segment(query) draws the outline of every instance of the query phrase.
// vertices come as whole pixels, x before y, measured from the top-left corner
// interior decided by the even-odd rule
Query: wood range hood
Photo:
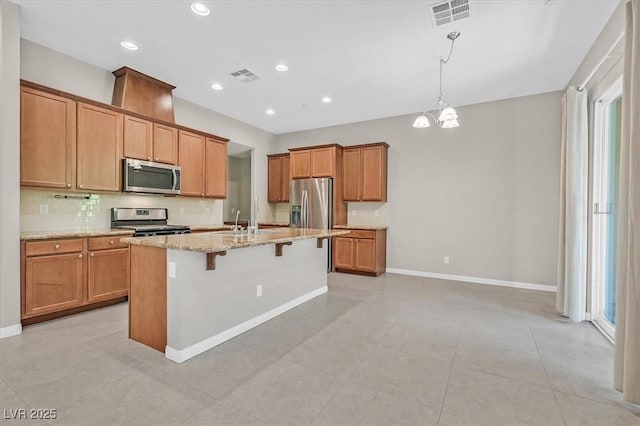
[[[172,91],[176,87],[125,66],[113,71],[115,79],[112,101],[112,105],[134,112],[158,119],[170,123],[175,123],[173,104]]]

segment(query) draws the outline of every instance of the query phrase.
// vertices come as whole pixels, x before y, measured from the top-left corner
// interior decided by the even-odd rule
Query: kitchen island
[[[121,241],[130,245],[129,338],[164,352],[166,357],[178,363],[185,361],[313,298],[327,292],[327,244],[323,244],[323,240],[336,236],[347,234],[348,230],[329,230],[285,228],[262,230],[256,235],[233,235],[230,231],[147,237],[124,237]]]

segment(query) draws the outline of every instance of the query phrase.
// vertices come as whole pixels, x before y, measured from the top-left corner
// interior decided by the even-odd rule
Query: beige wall
[[[389,225],[387,251],[387,267],[415,271],[548,285],[556,285],[558,221],[561,106],[559,92],[548,93],[457,108],[462,126],[451,130],[435,128],[415,129],[411,126],[416,115],[402,116],[275,136],[274,152],[285,152],[287,148],[335,142],[345,145],[382,141],[389,143],[388,202],[386,206],[350,203],[349,223],[358,223],[358,216],[368,221],[387,220]],[[450,256],[450,264],[443,264],[444,256]]]
[[[19,245],[19,165],[20,161],[19,150],[19,37],[20,33],[19,20],[19,7],[14,3],[1,0],[0,5],[0,173],[0,338],[20,331],[20,292]]]

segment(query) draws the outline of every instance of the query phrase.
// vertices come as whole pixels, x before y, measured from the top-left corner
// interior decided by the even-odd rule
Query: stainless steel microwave
[[[181,169],[179,166],[132,159],[123,159],[123,169],[124,173],[123,182],[123,192],[149,193],[171,195],[176,195],[180,194],[180,177]]]

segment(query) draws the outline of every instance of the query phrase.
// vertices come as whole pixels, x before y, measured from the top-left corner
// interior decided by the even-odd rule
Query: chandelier
[[[416,119],[413,124],[413,128],[425,128],[430,127],[429,117],[442,128],[454,128],[459,126],[458,116],[455,110],[444,98],[442,92],[442,83],[443,65],[447,64],[451,58],[452,53],[455,40],[460,36],[460,32],[452,32],[447,35],[447,39],[451,40],[451,45],[449,53],[446,59],[440,58],[440,69],[439,92],[438,100],[428,109],[431,110],[439,110],[438,117],[428,112],[424,112],[419,116]]]

